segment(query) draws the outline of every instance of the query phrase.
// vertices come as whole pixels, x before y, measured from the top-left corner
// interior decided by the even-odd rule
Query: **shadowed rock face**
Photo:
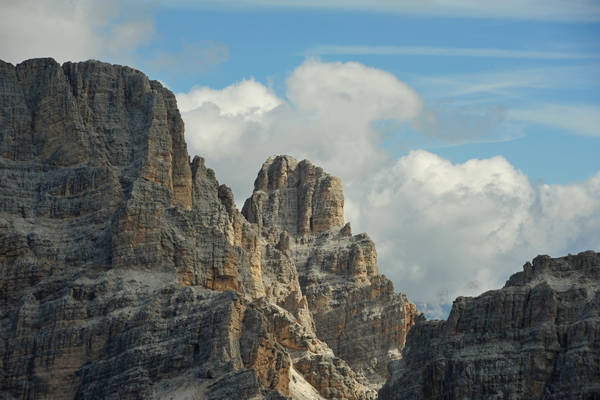
[[[504,399],[600,399],[600,254],[592,251],[555,259],[546,256],[537,256],[532,263],[525,264],[523,271],[513,275],[502,289],[487,292],[475,298],[457,297],[447,321],[420,321],[409,333],[403,359],[390,364],[391,376],[379,393],[380,399],[469,399],[473,398]]]
[[[254,193],[244,209],[248,220],[236,209],[230,188],[221,184],[199,156],[190,162],[184,140],[183,125],[172,93],[137,70],[93,61],[60,65],[51,59],[34,59],[15,66],[0,61],[0,361],[0,398],[45,399],[99,398],[108,399],[187,398],[228,399],[329,398],[374,399],[386,360],[397,357],[417,311],[405,297],[394,293],[390,281],[377,274],[375,246],[366,235],[351,236],[349,225],[343,226],[343,198],[340,181],[305,161],[299,163],[289,157],[272,158],[261,168]]]

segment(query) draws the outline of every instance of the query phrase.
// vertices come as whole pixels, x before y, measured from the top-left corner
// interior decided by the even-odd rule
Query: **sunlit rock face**
[[[51,59],[34,59],[15,66],[0,61],[0,333],[1,398],[30,399],[101,398],[105,399],[190,398],[225,399],[333,398],[372,399],[384,378],[386,362],[398,358],[418,311],[377,272],[375,244],[364,234],[353,236],[343,219],[342,182],[307,161],[298,162],[289,156],[270,158],[260,170],[252,196],[241,214],[236,208],[231,189],[219,183],[202,158],[189,159],[183,133],[184,127],[172,93],[134,69],[93,61],[60,65]]]
[[[372,388],[380,385],[386,375],[388,361],[398,358],[404,346],[406,335],[418,314],[415,306],[404,295],[395,293],[392,283],[378,272],[375,245],[366,234],[352,235],[350,224],[344,225],[343,214],[344,201],[341,182],[306,160],[300,162],[288,156],[276,156],[268,159],[263,165],[255,181],[254,194],[245,202],[242,212],[249,221],[257,224],[266,243],[266,249],[262,254],[282,253],[293,263],[314,324],[316,335],[327,343],[334,352],[350,364],[355,371],[366,378]]]
[[[561,258],[539,256],[508,280],[504,288],[487,292],[477,297],[460,297],[455,300],[448,321],[419,321],[409,333],[403,359],[390,364],[391,376],[379,393],[380,399],[465,399],[469,398],[544,399],[600,399],[600,254],[590,251]]]

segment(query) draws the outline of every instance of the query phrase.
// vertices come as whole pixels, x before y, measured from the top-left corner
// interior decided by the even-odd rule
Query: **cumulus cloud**
[[[188,112],[200,108],[209,103],[217,107],[222,115],[237,116],[243,116],[251,118],[261,115],[271,110],[280,105],[283,101],[276,96],[273,91],[253,79],[248,79],[232,85],[221,90],[217,90],[206,87],[195,87],[188,93],[181,93],[177,95],[178,107],[183,112]]]
[[[428,303],[430,307],[449,302],[458,295],[473,294],[499,285],[507,272],[515,269],[517,265],[503,266],[501,274],[493,264],[498,256],[510,251],[517,244],[521,227],[535,198],[535,194],[526,177],[501,157],[484,160],[471,160],[464,164],[455,165],[431,153],[424,151],[413,151],[389,167],[378,172],[370,189],[362,221],[377,242],[383,270],[417,302]]]
[[[117,1],[112,0],[100,2],[89,0],[74,1],[70,0],[61,0],[50,2],[42,2],[31,0],[7,0],[0,3],[0,52],[5,61],[17,63],[29,58],[40,57],[52,57],[61,62],[70,60],[79,61],[94,58],[100,58],[125,62],[131,61],[130,53],[140,45],[152,39],[156,34],[154,24],[140,6],[133,17],[123,18],[123,6]]]
[[[523,263],[538,254],[560,255],[600,247],[600,204],[597,199],[600,194],[600,173],[586,182],[570,185],[551,185],[533,186],[525,175],[516,169],[502,157],[480,160],[473,159],[463,164],[454,164],[427,151],[414,151],[377,173],[365,199],[360,221],[377,243],[381,269],[413,300],[425,305],[432,316],[443,316],[442,305],[448,304],[458,295],[476,295],[486,290],[500,287],[510,274],[516,272]]]
[[[343,63],[339,62],[323,63],[313,59],[309,59],[295,70],[287,82],[287,96],[297,108],[316,113],[333,113],[359,119],[364,123],[372,122],[377,119],[409,120],[418,114],[422,107],[421,101],[414,90],[391,74],[384,71],[353,62]]]
[[[204,156],[222,181],[233,187],[239,206],[250,194],[252,183],[262,162],[272,154],[289,154],[299,159],[307,158],[343,180],[344,186],[346,220],[351,221],[355,231],[367,231],[377,244],[380,270],[393,280],[397,289],[406,293],[433,317],[442,317],[445,309],[457,295],[474,295],[488,289],[500,287],[510,274],[517,271],[524,262],[541,253],[559,256],[569,252],[600,248],[600,173],[587,181],[571,185],[533,185],[526,176],[502,157],[470,161],[456,165],[428,151],[415,151],[395,160],[382,146],[378,121],[386,120],[413,125],[425,112],[421,98],[415,91],[389,73],[356,63],[328,63],[310,59],[293,71],[287,81],[286,99],[278,97],[273,90],[252,79],[245,80],[220,90],[198,87],[177,96],[185,123],[190,152]],[[444,128],[441,120],[436,132]]]
[[[286,99],[281,99],[270,89],[252,79],[243,81],[221,90],[200,87],[177,95],[186,127],[186,136],[191,152],[206,155],[207,161],[227,177],[239,200],[250,195],[253,179],[258,167],[269,155],[287,153],[301,159],[306,158],[338,173],[341,178],[350,182],[352,177],[363,176],[388,157],[380,148],[380,134],[374,126],[377,121],[384,119],[401,123],[414,118],[422,108],[422,101],[415,91],[388,72],[355,63],[326,63],[315,60],[308,60],[292,72],[287,81]]]

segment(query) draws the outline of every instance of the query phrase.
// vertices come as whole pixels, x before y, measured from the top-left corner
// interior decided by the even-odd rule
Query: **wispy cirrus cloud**
[[[179,47],[174,49],[159,51],[153,54],[143,62],[144,66],[152,70],[165,73],[169,75],[202,72],[229,60],[229,47],[225,44],[212,41],[202,41],[194,42],[182,41]]]
[[[487,48],[467,48],[445,47],[385,46],[343,45],[317,45],[307,50],[305,54],[310,56],[327,55],[401,55],[424,56],[467,57],[481,57],[496,58],[519,59],[538,59],[571,60],[600,59],[600,53],[583,53],[552,51]]]
[[[476,97],[480,100],[492,100],[496,101],[500,98],[512,98],[521,97],[524,90],[556,89],[560,90],[567,89],[587,89],[600,87],[600,64],[596,63],[561,66],[548,66],[532,68],[518,68],[507,70],[461,74],[417,76],[412,79],[413,83],[432,98],[451,98],[455,101],[460,97]]]
[[[571,98],[568,93],[573,91],[590,90],[600,87],[600,66],[596,63],[574,65],[541,67],[440,76],[416,76],[410,81],[428,101],[424,111],[412,127],[430,138],[442,139],[442,143],[426,144],[429,148],[458,144],[466,142],[514,140],[525,135],[528,129],[543,127],[562,131],[566,134],[585,136],[600,136],[600,106],[589,98]]]
[[[600,136],[600,106],[596,105],[584,104],[573,105],[573,104],[543,104],[536,107],[532,107],[524,109],[517,109],[509,111],[509,118],[512,120],[543,125],[549,127],[561,129],[571,133],[587,136]]]
[[[163,4],[170,6],[225,8],[253,8],[258,7],[279,8],[330,9],[396,13],[402,15],[446,17],[495,18],[507,18],[527,20],[571,21],[594,22],[600,21],[600,2],[593,0],[573,0],[569,1],[557,0],[506,0],[493,2],[477,0],[405,0],[401,1],[387,0],[330,0],[326,1],[318,0],[233,0],[225,2],[218,0],[163,0]]]

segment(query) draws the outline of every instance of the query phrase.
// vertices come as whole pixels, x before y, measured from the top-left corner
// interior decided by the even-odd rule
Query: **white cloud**
[[[573,105],[545,104],[535,108],[510,110],[509,117],[513,120],[539,124],[551,127],[562,129],[571,133],[588,136],[600,136],[600,106],[592,105]]]
[[[387,72],[355,63],[326,63],[309,59],[292,72],[287,82],[287,99],[279,98],[272,90],[253,80],[246,80],[221,90],[195,88],[190,93],[177,95],[182,109],[190,152],[205,156],[222,181],[232,186],[239,205],[250,194],[252,183],[262,162],[272,154],[289,154],[299,159],[307,158],[343,180],[346,199],[346,219],[351,221],[356,232],[367,231],[377,244],[381,271],[393,280],[397,289],[407,293],[410,299],[425,304],[431,315],[442,315],[442,307],[458,295],[473,295],[487,289],[500,287],[510,274],[517,271],[524,262],[541,253],[560,256],[570,252],[600,248],[600,173],[587,181],[571,185],[532,185],[526,176],[501,157],[454,164],[427,151],[416,151],[395,160],[383,149],[376,121],[389,118],[399,123],[414,122],[423,109],[421,98],[409,87]]]
[[[405,15],[412,15],[456,17],[512,18],[530,20],[588,21],[600,21],[600,3],[594,0],[572,0],[567,2],[563,0],[506,0],[493,2],[477,0],[406,0],[400,1],[388,0],[233,0],[226,2],[214,0],[172,0],[163,2],[171,6],[177,5],[187,7],[194,6],[222,8],[246,8],[265,7],[358,10],[395,13]]]
[[[545,185],[535,188],[524,175],[501,157],[481,160],[471,160],[463,164],[453,164],[427,151],[415,151],[398,160],[391,166],[377,172],[363,203],[361,223],[375,240],[380,258],[380,269],[390,277],[399,289],[405,291],[414,302],[427,303],[427,307],[434,315],[441,316],[441,304],[448,304],[459,295],[476,295],[485,290],[501,287],[509,275],[517,271],[521,264],[539,254],[564,255],[569,252],[600,248],[600,173],[585,182],[569,185]]]
[[[253,79],[248,79],[232,85],[221,90],[217,90],[206,87],[195,87],[188,93],[181,93],[177,95],[178,106],[181,112],[188,112],[203,106],[206,103],[211,103],[217,107],[222,115],[237,116],[246,116],[250,118],[261,115],[272,110],[284,102],[277,97],[273,91]]]
[[[296,107],[302,110],[319,114],[326,114],[345,115],[353,119],[359,119],[363,123],[368,123],[380,119],[390,119],[404,121],[412,118],[418,114],[422,107],[422,103],[415,91],[392,74],[354,62],[343,63],[339,62],[323,63],[313,59],[309,59],[295,70],[287,82],[287,96]]]
[[[205,155],[209,164],[227,177],[226,182],[231,185],[239,201],[250,194],[255,173],[265,159],[274,154],[290,154],[300,159],[307,158],[331,170],[339,171],[342,179],[363,176],[387,156],[380,151],[379,134],[373,126],[378,120],[387,119],[402,122],[413,118],[421,111],[422,101],[412,89],[387,72],[355,63],[325,63],[315,60],[308,60],[292,72],[287,82],[287,101],[279,98],[269,89],[254,80],[246,80],[221,90],[197,88],[186,94],[176,94],[186,126],[186,136],[191,152]]]
[[[0,53],[5,61],[17,63],[29,58],[42,57],[54,57],[58,62],[86,60],[92,58],[99,58],[122,62],[131,62],[132,58],[130,53],[138,46],[152,39],[155,34],[155,27],[151,20],[143,11],[143,7],[139,7],[133,18],[120,18],[124,14],[122,6],[115,0],[97,2],[90,0],[61,0],[50,2],[43,2],[31,0],[7,0],[0,3]]]

